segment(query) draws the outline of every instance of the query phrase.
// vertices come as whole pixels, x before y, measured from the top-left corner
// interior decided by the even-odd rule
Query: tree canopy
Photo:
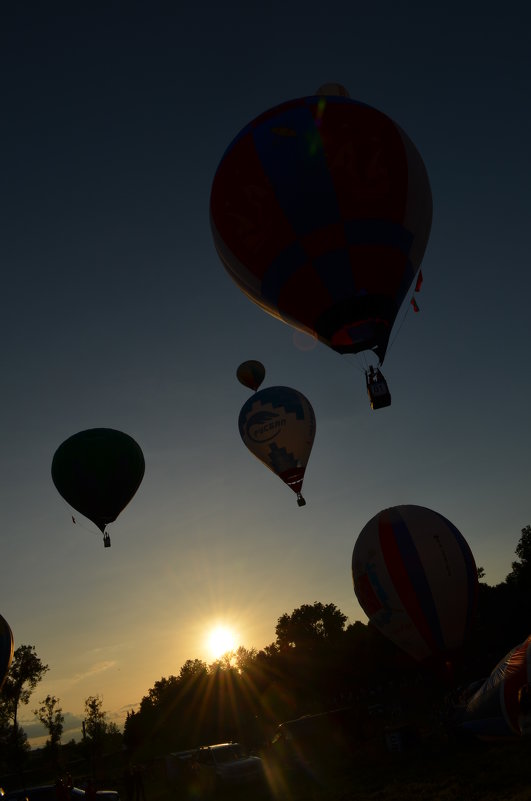
[[[29,645],[21,645],[15,650],[11,665],[2,690],[1,703],[13,725],[17,727],[18,711],[20,704],[26,705],[37,685],[49,669],[48,665],[44,664],[38,656],[35,650],[35,646]]]

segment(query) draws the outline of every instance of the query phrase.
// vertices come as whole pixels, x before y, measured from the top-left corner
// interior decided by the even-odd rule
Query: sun
[[[209,632],[207,639],[208,646],[211,656],[215,659],[219,659],[222,655],[235,649],[236,645],[236,637],[234,631],[226,625],[219,624]]]

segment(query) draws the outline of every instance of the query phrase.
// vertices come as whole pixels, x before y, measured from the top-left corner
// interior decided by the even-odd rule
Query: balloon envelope
[[[417,505],[404,505],[383,510],[370,520],[361,532],[355,544],[352,560],[352,571],[355,593],[360,604],[372,623],[385,635],[416,660],[442,661],[461,647],[470,629],[476,604],[477,592],[477,570],[470,548],[462,535],[450,521],[435,511]]]
[[[14,649],[14,638],[10,627],[5,619],[0,614],[0,690],[6,677],[13,657]]]
[[[496,666],[490,675],[467,703],[461,727],[483,739],[493,739],[517,736],[521,734],[518,694],[520,688],[531,682],[531,635],[526,640],[511,650]]]
[[[382,112],[330,89],[330,94],[295,99],[268,110],[243,128],[226,150],[217,169],[211,189],[210,216],[215,247],[227,271],[243,292],[264,310],[303,331],[313,334],[340,354],[372,349],[383,363],[393,322],[420,266],[430,232],[432,213],[431,191],[425,166],[416,148],[401,128]]]
[[[284,386],[276,386],[260,390],[248,399],[241,409],[238,424],[241,437],[247,448],[295,492],[299,496],[301,491],[306,467],[309,459],[315,435],[316,427],[314,411],[309,401],[302,393]]]
[[[240,383],[247,387],[256,391],[262,383],[265,377],[265,369],[263,364],[256,360],[248,360],[239,365],[237,369],[237,377]]]
[[[93,522],[102,532],[108,523],[113,522],[135,494],[143,478],[145,466],[142,450],[133,438],[122,432],[106,428],[97,428],[83,431],[72,436],[60,445],[53,458],[51,471],[53,481],[58,491],[71,506]]]

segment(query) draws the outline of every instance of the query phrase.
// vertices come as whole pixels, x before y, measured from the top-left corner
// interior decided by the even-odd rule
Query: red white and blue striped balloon
[[[463,645],[471,626],[476,605],[478,581],[475,561],[466,540],[454,525],[439,513],[418,505],[404,505],[385,509],[372,518],[362,530],[355,544],[352,560],[352,571],[355,593],[360,604],[372,623],[386,636],[416,660],[446,660]]]

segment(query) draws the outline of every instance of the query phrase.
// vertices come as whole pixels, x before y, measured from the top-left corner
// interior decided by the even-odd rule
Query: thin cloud
[[[140,706],[140,702],[135,702],[137,703],[131,703],[124,705],[117,710],[116,714],[121,714],[129,712],[137,711],[138,710]]]
[[[107,660],[105,661],[97,662],[86,671],[75,675],[66,681],[66,685],[71,686],[78,684],[83,681],[96,675],[103,673],[117,665],[117,660]]]

